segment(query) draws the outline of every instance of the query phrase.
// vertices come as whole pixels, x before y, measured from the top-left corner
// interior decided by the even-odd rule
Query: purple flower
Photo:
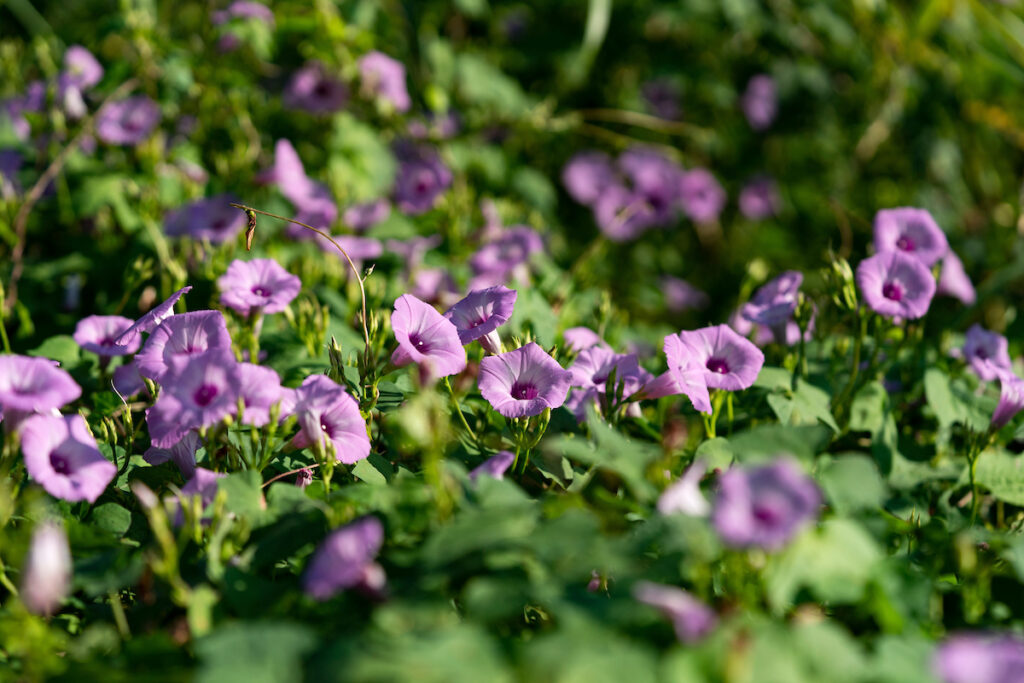
[[[24,115],[27,112],[40,112],[46,100],[47,85],[41,81],[33,81],[27,86],[25,94],[0,101],[0,112],[4,113],[11,123],[16,137],[23,141],[28,139],[31,134],[31,125]]]
[[[67,416],[35,415],[25,420],[21,426],[21,442],[25,466],[30,476],[54,497],[71,502],[86,501],[94,503],[117,473],[117,468],[101,454],[82,417],[76,414]]]
[[[667,395],[686,394],[695,410],[710,414],[712,410],[708,389],[711,385],[708,381],[707,361],[702,361],[702,355],[689,340],[684,339],[679,333],[665,336],[663,348],[668,364],[668,372],[642,388],[642,396],[646,398],[654,398]],[[728,359],[720,350],[718,354],[728,363],[729,358],[739,357],[739,353],[731,352]]]
[[[301,489],[304,489],[312,483],[313,479],[313,470],[307,467],[308,468],[303,468],[297,473],[295,485]]]
[[[713,504],[712,523],[724,543],[735,548],[752,547],[776,550],[788,543],[799,531],[817,518],[822,501],[820,493],[814,481],[806,475],[792,459],[781,458],[770,464],[754,467],[732,467],[719,477],[719,488]]]
[[[241,423],[260,427],[266,425],[270,422],[270,412],[273,405],[282,401],[284,397],[279,375],[273,369],[249,363],[238,363],[239,379],[238,391],[243,402],[243,412],[240,419]]]
[[[715,612],[687,591],[671,586],[644,581],[640,581],[633,588],[633,595],[636,600],[659,610],[664,616],[672,621],[677,637],[683,644],[692,644],[700,641],[716,627],[718,620]]]
[[[114,371],[112,379],[113,388],[122,398],[136,395],[146,388],[144,381],[134,361],[118,366]]]
[[[450,303],[458,297],[456,284],[447,270],[440,268],[422,268],[416,270],[411,279],[410,288],[410,294],[415,297],[428,302]]]
[[[741,191],[739,198],[739,207],[742,214],[750,220],[761,220],[777,215],[781,202],[775,181],[769,178],[757,178],[748,183]]]
[[[973,324],[967,331],[963,351],[963,357],[980,379],[987,381],[996,380],[1001,372],[1012,372],[1012,366],[1008,351],[1008,342],[1004,336],[986,330],[977,324]]]
[[[184,365],[192,358],[213,349],[231,352],[231,341],[223,315],[218,311],[205,310],[186,313],[170,317],[153,331],[135,361],[142,375],[161,383],[163,376],[177,365]]]
[[[301,386],[296,390],[294,412],[301,430],[293,439],[291,445],[296,448],[314,447],[334,454],[338,462],[352,464],[369,456],[370,444],[365,421],[360,413],[358,403],[344,388],[323,375],[314,375],[306,378]]]
[[[73,401],[81,395],[81,389],[66,371],[58,367],[49,359],[16,355],[0,355],[0,407],[5,411],[38,412],[48,412],[56,410]]]
[[[610,159],[607,154],[600,152],[583,152],[575,155],[568,161],[562,171],[562,181],[569,194],[579,203],[588,206],[592,206],[609,189],[619,184],[619,179]]]
[[[673,81],[666,79],[654,79],[643,84],[640,89],[647,108],[654,116],[669,120],[679,120],[682,115],[682,108],[680,102],[681,93],[679,88]]]
[[[659,279],[660,287],[664,295],[667,308],[674,312],[681,312],[692,309],[699,310],[707,307],[710,301],[707,294],[684,280],[671,276],[664,276]]]
[[[343,223],[357,232],[362,232],[387,219],[390,214],[391,205],[385,198],[353,205],[347,208],[343,214]]]
[[[1024,669],[1024,642],[1017,635],[994,633],[963,633],[950,637],[935,650],[932,661],[933,673],[945,683],[1020,683]]]
[[[342,82],[326,73],[324,66],[318,63],[313,62],[307,64],[298,71],[294,73],[284,93],[284,104],[290,109],[300,109],[315,114],[326,114],[341,110],[348,101],[348,90]]]
[[[272,10],[268,7],[260,3],[247,0],[235,0],[225,10],[221,10],[213,13],[212,18],[213,25],[221,25],[235,18],[244,19],[255,19],[263,22],[269,25],[273,25],[275,20]]]
[[[803,280],[803,274],[797,271],[786,271],[757,290],[751,300],[741,308],[741,316],[751,322],[766,326],[771,329],[779,343],[785,343],[787,324],[796,308],[798,301],[799,290]]]
[[[752,343],[738,334],[725,324],[680,332],[678,336],[683,343],[683,347],[678,347],[673,344],[673,355],[670,359],[670,370],[677,364],[681,367],[686,367],[681,363],[686,352],[690,353],[695,364],[703,370],[706,383],[708,388],[736,391],[748,388],[754,383],[764,363],[764,354]],[[666,355],[668,355],[669,338],[666,338]]]
[[[34,530],[21,574],[20,599],[28,611],[34,614],[47,617],[53,615],[70,593],[72,576],[72,559],[67,537],[63,527],[58,522],[48,521],[39,524]]]
[[[469,260],[470,265],[476,275],[493,275],[503,280],[519,266],[527,263],[533,254],[543,250],[543,243],[538,233],[528,226],[516,225],[505,229],[497,239],[481,247]]]
[[[772,124],[777,114],[778,105],[776,87],[774,80],[770,75],[761,74],[753,77],[749,80],[741,101],[743,111],[751,127],[757,131],[765,130]]]
[[[607,345],[596,332],[586,327],[579,326],[566,329],[562,335],[568,349],[573,352],[578,353],[593,346],[600,345],[607,347]]]
[[[180,439],[182,430],[197,429],[214,425],[237,410],[241,377],[237,363],[230,351],[220,348],[214,348],[203,353],[187,357],[187,362],[172,362],[160,380],[163,388],[157,401],[146,414],[153,446],[167,448]]]
[[[622,186],[615,185],[608,188],[596,200],[593,207],[595,220],[603,235],[612,241],[619,242],[632,240],[640,236],[645,230],[665,220],[665,216],[659,215],[645,197]],[[663,212],[668,205],[659,204]]]
[[[467,477],[474,483],[482,476],[488,477],[502,481],[505,472],[513,465],[515,458],[514,454],[508,451],[500,451],[469,472]]]
[[[21,154],[14,150],[8,149],[0,149],[0,198],[7,200],[14,199],[21,191],[21,186],[17,179],[17,175],[23,162],[23,158]]]
[[[383,246],[379,240],[372,238],[349,235],[336,235],[332,238],[344,249],[358,270],[362,271],[362,264],[364,260],[379,258],[383,253]],[[338,257],[344,259],[334,246],[325,240],[318,240],[317,244],[321,249]]]
[[[128,329],[135,323],[131,320],[122,316],[104,316],[94,315],[82,319],[77,324],[73,337],[76,343],[84,350],[89,351],[103,357],[119,356],[131,354],[137,351],[141,342],[138,336],[130,343],[126,345],[118,345],[114,342]]]
[[[358,64],[363,91],[370,96],[377,96],[391,105],[396,111],[404,113],[410,108],[411,102],[406,86],[406,76],[404,64],[378,51],[373,51],[366,54],[359,59]]]
[[[467,345],[478,338],[486,350],[492,353],[501,353],[501,341],[497,334],[497,328],[504,324],[511,317],[518,292],[501,286],[473,291],[447,311],[443,316],[455,324],[461,344]]]
[[[484,358],[480,363],[478,384],[482,395],[503,417],[518,418],[538,415],[548,409],[557,408],[564,404],[573,375],[564,369],[536,343],[532,342],[516,350]]]
[[[704,168],[696,168],[684,173],[679,181],[679,200],[685,214],[692,220],[698,223],[706,223],[716,221],[726,202],[726,193],[712,174]]]
[[[134,96],[120,101],[110,102],[102,108],[97,117],[95,127],[97,137],[105,143],[118,145],[137,145],[147,139],[159,122],[161,115],[158,105],[147,96]]]
[[[422,264],[425,254],[430,250],[435,248],[441,244],[442,240],[440,235],[435,234],[428,237],[417,236],[404,240],[389,239],[386,243],[387,252],[396,255],[404,261],[404,266],[407,271],[414,271]]]
[[[283,195],[294,204],[302,204],[305,199],[315,194],[314,183],[308,178],[301,160],[291,142],[286,139],[278,139],[275,144],[274,164],[271,168],[259,173],[258,180],[262,183],[269,183],[276,184]]]
[[[1001,393],[999,401],[991,419],[991,430],[999,430],[1008,423],[1024,406],[1024,381],[1010,371],[1000,370],[998,374]]]
[[[178,468],[186,481],[191,480],[196,474],[196,462],[195,455],[201,444],[199,437],[194,431],[189,431],[186,435],[168,448],[149,447],[143,455],[144,460],[148,463],[155,466],[171,460]]]
[[[381,571],[373,562],[379,552],[383,542],[383,527],[376,517],[365,517],[332,532],[317,549],[304,574],[303,583],[305,593],[315,600],[324,601],[343,590],[364,584],[370,576]]]
[[[585,350],[581,351],[569,369],[572,377],[570,386],[584,388],[594,388],[601,392],[605,392],[606,384],[614,371],[617,383],[621,383],[628,378],[639,378],[640,371],[636,354],[617,354],[607,347],[593,346]]]
[[[198,496],[200,503],[200,509],[204,509],[213,503],[218,491],[218,480],[226,476],[226,474],[213,471],[205,468],[197,467],[193,475],[181,489],[179,499],[174,501],[173,507],[177,508],[174,521],[175,526],[180,526],[184,524],[184,513],[181,507],[181,503],[191,506],[191,500]]]
[[[710,506],[700,490],[700,482],[707,468],[706,463],[702,460],[696,460],[683,474],[678,480],[667,488],[658,499],[657,506],[659,513],[666,515],[678,513],[699,517],[706,517],[710,510]]]
[[[136,320],[134,324],[122,333],[114,342],[117,346],[130,346],[137,343],[141,333],[148,333],[168,318],[173,315],[173,307],[182,296],[191,290],[192,286],[186,286],[177,291],[160,304],[155,307]]]
[[[973,305],[977,298],[975,289],[965,270],[962,261],[950,248],[943,260],[937,286],[937,294],[954,297],[966,305]]]
[[[878,314],[891,318],[916,319],[926,315],[936,288],[935,280],[928,268],[922,261],[902,251],[889,251],[879,253],[862,261],[857,268],[856,278],[857,284],[868,306]]]
[[[443,377],[460,373],[466,366],[466,353],[455,325],[431,306],[411,295],[406,294],[396,299],[391,320],[392,326],[398,345],[391,358],[393,363],[400,367],[414,362],[427,367],[432,376]]]
[[[243,315],[259,312],[269,314],[283,311],[301,290],[301,282],[299,278],[289,273],[273,259],[256,259],[248,262],[236,260],[229,265],[226,273],[217,280],[218,287],[221,291],[221,304]]]
[[[904,207],[877,211],[874,220],[874,245],[877,252],[901,251],[916,258],[929,268],[945,256],[949,249],[947,240],[944,233],[927,210],[915,208]]]
[[[57,90],[57,98],[63,105],[70,118],[81,118],[86,112],[85,104],[82,98],[82,93],[92,88],[102,79],[104,72],[103,68],[88,49],[78,45],[68,47],[64,55],[64,69],[58,77]]]
[[[238,200],[233,195],[219,195],[200,199],[168,212],[165,218],[164,229],[167,235],[173,237],[189,236],[197,240],[207,240],[215,244],[226,242],[238,236],[245,224],[245,214],[229,205]]]
[[[395,201],[399,209],[406,214],[416,215],[424,213],[433,207],[438,197],[451,185],[453,177],[450,171],[432,147],[401,144],[396,147],[396,154],[399,160],[399,164],[393,192]]]

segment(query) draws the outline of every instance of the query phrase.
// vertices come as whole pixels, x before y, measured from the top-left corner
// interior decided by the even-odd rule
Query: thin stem
[[[6,569],[1,557],[0,559],[0,583],[12,596],[18,596],[19,592],[15,585],[10,580],[6,573]]]
[[[296,474],[306,469],[313,469],[319,467],[321,463],[315,463],[310,465],[279,474],[264,483],[261,488],[265,488],[274,482],[292,474]]]
[[[476,435],[474,431],[469,425],[459,405],[448,377],[444,377],[443,380],[445,386],[451,398],[452,405],[455,412],[458,416],[461,423],[467,434],[472,438],[474,442],[479,443]]]
[[[121,636],[122,640],[128,640],[131,636],[130,630],[118,591],[111,590],[108,595],[113,615],[118,631]]]
[[[859,372],[863,341],[867,331],[868,317],[863,315],[863,313],[858,313],[861,316],[858,334],[855,340],[851,373],[848,381],[839,395],[835,405],[837,414],[842,414],[845,418],[845,403],[857,380]]]
[[[601,108],[579,110],[575,113],[584,119],[623,124],[647,129],[671,135],[709,135],[710,131],[687,123],[672,121],[643,113],[624,110]]]

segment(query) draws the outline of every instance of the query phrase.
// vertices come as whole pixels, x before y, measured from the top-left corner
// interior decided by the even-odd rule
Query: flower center
[[[915,250],[916,246],[914,242],[911,238],[906,235],[901,235],[896,243],[897,248],[901,250],[910,252]]]
[[[723,359],[712,357],[707,360],[706,367],[708,371],[719,374],[728,374],[730,370],[728,363]]]
[[[65,456],[54,451],[50,456],[50,461],[52,469],[57,473],[65,475],[69,474],[71,470],[70,464]]]
[[[989,357],[985,349],[979,347],[975,352],[976,357],[981,360],[987,360]]]
[[[409,334],[409,341],[418,352],[425,354],[429,353],[431,348],[429,343],[418,335],[417,333]]]
[[[535,398],[539,395],[539,391],[537,387],[530,383],[521,383],[517,382],[512,385],[511,392],[512,397],[518,400],[530,400]]]
[[[313,94],[319,97],[324,98],[330,95],[330,87],[328,83],[324,81],[319,81],[313,89]]]
[[[883,283],[882,292],[883,297],[896,302],[900,302],[903,298],[905,293],[903,286],[898,281],[891,281],[884,284]]]
[[[195,404],[201,407],[206,407],[216,398],[219,392],[216,386],[208,384],[203,384],[195,391],[192,398]]]
[[[251,292],[256,295],[262,297],[270,297],[272,293],[269,288],[265,287],[262,285],[257,285],[251,288]]]
[[[333,440],[333,434],[334,430],[330,424],[321,419],[320,426],[322,431],[328,440]]]
[[[778,523],[782,517],[782,512],[777,505],[763,504],[755,504],[752,509],[753,517],[758,521],[770,525]]]

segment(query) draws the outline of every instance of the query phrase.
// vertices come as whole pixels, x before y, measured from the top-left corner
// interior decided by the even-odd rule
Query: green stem
[[[474,431],[469,425],[459,405],[448,377],[444,377],[443,380],[445,386],[450,396],[454,412],[458,415],[460,421],[463,428],[473,441],[478,444],[479,441]]]
[[[111,590],[108,595],[114,619],[119,633],[123,640],[128,640],[131,636],[129,627],[119,593],[116,591]]]

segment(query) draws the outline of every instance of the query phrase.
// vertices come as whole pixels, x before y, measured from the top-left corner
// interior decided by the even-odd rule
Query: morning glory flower
[[[35,415],[25,420],[20,427],[21,443],[25,466],[31,478],[38,483],[52,496],[70,502],[87,501],[93,504],[117,474],[117,468],[101,454],[81,415],[76,414],[67,416]]]
[[[362,232],[387,219],[390,214],[391,204],[385,198],[372,201],[351,205],[343,212],[342,219],[345,225],[358,232]]]
[[[710,302],[708,295],[703,291],[686,281],[672,276],[664,276],[659,279],[660,288],[665,298],[666,307],[673,312],[682,312],[688,310],[698,310],[706,308]]]
[[[414,362],[427,368],[431,376],[442,377],[457,374],[466,368],[466,354],[455,325],[429,305],[408,293],[396,299],[391,320],[392,326],[398,345],[391,357],[393,363],[400,367]]]
[[[622,383],[628,378],[635,378],[640,376],[640,370],[636,354],[617,354],[609,348],[600,346],[593,346],[580,352],[569,369],[572,376],[570,387],[593,388],[601,392],[605,391],[607,382],[614,371],[617,383]]]
[[[135,359],[140,372],[145,377],[161,382],[164,375],[178,365],[183,365],[192,358],[213,349],[231,351],[231,339],[222,313],[218,311],[204,310],[172,316],[154,330]]]
[[[583,326],[577,326],[565,330],[562,334],[563,339],[568,349],[573,352],[579,353],[588,348],[598,345],[607,346],[606,341],[605,343],[595,331]]]
[[[932,668],[935,675],[945,683],[1019,683],[1024,666],[1024,643],[1019,636],[1008,633],[992,633],[978,632],[957,634],[947,639],[936,648],[932,660]]]
[[[508,451],[501,451],[488,459],[468,473],[468,478],[474,483],[482,476],[489,477],[498,480],[502,480],[506,471],[513,465],[515,459],[515,455]]]
[[[315,194],[315,183],[307,176],[302,162],[292,143],[287,139],[278,139],[275,144],[274,163],[272,167],[258,174],[258,182],[275,184],[283,195],[294,204],[301,204],[303,200]]]
[[[403,143],[395,146],[395,153],[399,162],[393,193],[395,202],[401,211],[410,215],[422,214],[431,209],[440,195],[449,188],[453,180],[452,173],[442,161],[436,150],[428,146]]]
[[[34,530],[21,574],[19,598],[29,612],[42,616],[52,616],[70,593],[72,576],[72,558],[67,536],[62,525],[54,521],[41,522]]]
[[[221,304],[243,315],[258,313],[272,314],[283,311],[298,294],[301,289],[301,282],[299,278],[289,273],[273,259],[256,259],[249,261],[234,260],[229,266],[225,274],[216,280],[221,293],[220,299]]]
[[[75,400],[81,395],[81,389],[68,372],[60,368],[51,360],[44,358],[15,355],[0,355],[0,407],[5,411],[37,412],[41,413],[54,411]]]
[[[595,200],[593,208],[595,221],[604,236],[613,241],[620,242],[632,240],[638,237],[649,228],[668,221],[668,216],[672,214],[670,205],[660,199],[655,203],[649,202],[650,198],[621,186],[616,185],[608,188]]]
[[[762,220],[776,215],[780,208],[781,201],[775,181],[770,178],[761,177],[750,181],[741,191],[738,201],[741,213],[749,220]]]
[[[404,267],[407,272],[415,271],[422,263],[426,253],[440,245],[443,239],[440,235],[436,234],[428,237],[416,236],[403,240],[389,239],[386,243],[386,251],[400,258],[404,263]]]
[[[503,230],[497,238],[481,247],[468,261],[476,276],[471,284],[472,289],[483,288],[473,283],[486,281],[490,283],[484,286],[503,285],[518,270],[525,267],[532,255],[543,250],[543,243],[536,231],[526,225],[514,225]]]
[[[132,343],[125,345],[119,345],[114,342],[128,329],[134,324],[133,320],[117,315],[106,316],[94,315],[82,319],[77,324],[73,337],[75,341],[82,349],[106,358],[131,354],[137,351],[141,343],[140,339],[136,336]]]
[[[996,430],[1000,429],[1008,423],[1024,406],[1024,381],[1010,371],[1000,370],[998,374],[1001,393],[999,401],[991,419],[991,429]]]
[[[714,629],[718,622],[716,612],[685,590],[671,586],[641,580],[633,587],[633,595],[636,600],[659,610],[667,618],[672,621],[677,637],[683,644],[692,644],[700,641]]]
[[[112,384],[115,391],[122,399],[128,397],[136,395],[146,389],[146,385],[133,360],[119,366],[114,370],[112,378]]]
[[[686,367],[680,362],[688,351],[698,367],[702,368],[708,388],[738,391],[752,386],[764,363],[764,354],[751,342],[738,334],[727,325],[722,324],[691,331],[680,332],[678,336],[683,343],[683,348],[672,343],[673,354],[670,358],[670,367]],[[666,355],[668,355],[669,341],[666,337]]]
[[[297,418],[300,430],[290,443],[294,448],[323,447],[329,452],[333,452],[338,462],[352,464],[369,456],[370,444],[365,421],[360,413],[358,402],[342,387],[324,375],[313,375],[306,378],[295,394],[293,413]]]
[[[190,430],[186,435],[168,448],[161,448],[152,446],[143,453],[144,460],[151,465],[158,465],[171,460],[178,468],[186,481],[190,480],[195,476],[196,468],[196,461],[195,456],[201,444],[198,434]]]
[[[7,200],[15,199],[20,193],[22,188],[17,178],[18,173],[24,160],[21,154],[15,150],[7,149],[0,149],[0,198]]]
[[[502,416],[509,418],[518,418],[538,415],[548,409],[555,409],[564,404],[573,375],[563,368],[536,343],[532,342],[520,348],[501,354],[486,357],[480,362],[478,383],[481,394]]]
[[[191,506],[191,500],[198,496],[200,503],[200,509],[204,510],[215,501],[218,490],[218,480],[228,475],[200,467],[196,467],[193,475],[180,490],[180,496],[172,500],[171,509],[174,513],[174,525],[180,527],[185,523],[184,512],[181,507],[182,502]],[[208,523],[207,519],[203,521],[204,525]]]
[[[443,315],[455,325],[461,343],[465,346],[478,339],[489,353],[501,353],[501,341],[497,333],[497,328],[504,324],[511,317],[518,292],[501,286],[472,291]]]
[[[749,80],[741,100],[741,107],[751,127],[757,131],[762,131],[771,126],[777,114],[778,107],[776,85],[774,79],[766,74],[758,74]]]
[[[26,92],[18,96],[0,100],[0,112],[4,113],[10,122],[17,138],[22,141],[28,140],[31,134],[31,126],[28,119],[23,115],[27,112],[40,112],[45,104],[47,87],[43,81],[33,81],[26,87]]]
[[[79,45],[73,45],[66,50],[64,56],[64,70],[59,74],[57,82],[57,98],[62,104],[69,117],[76,119],[85,115],[86,108],[82,95],[94,86],[102,79],[104,71],[102,67],[89,50]]]
[[[245,224],[245,214],[229,204],[239,201],[232,195],[223,194],[193,201],[167,213],[164,223],[164,232],[171,237],[190,237],[196,240],[208,240],[215,245],[232,240],[240,234]]]
[[[442,268],[417,268],[411,276],[409,292],[412,296],[427,302],[449,305],[458,299],[460,290],[448,272]]]
[[[593,206],[608,188],[619,185],[620,181],[609,156],[601,152],[588,151],[576,154],[568,161],[562,171],[562,182],[569,194],[579,203],[588,206]]]
[[[96,135],[103,142],[116,145],[137,145],[146,140],[156,127],[160,120],[161,114],[159,106],[147,96],[134,96],[123,100],[109,103],[103,107],[96,119],[95,127]]]
[[[224,10],[214,12],[211,19],[214,25],[221,25],[235,18],[244,19],[256,19],[270,25],[274,25],[274,14],[270,8],[260,3],[249,0],[235,0]]]
[[[974,287],[964,268],[963,264],[959,257],[950,249],[943,259],[937,286],[937,294],[954,297],[966,305],[973,305],[978,297]]]
[[[967,330],[963,351],[963,358],[979,378],[985,381],[990,381],[998,378],[1000,372],[1012,372],[1012,365],[1008,351],[1008,342],[1005,336],[983,329],[979,324],[974,324]]]
[[[220,348],[215,348],[196,355],[189,355],[186,362],[172,362],[167,372],[161,376],[162,391],[156,402],[147,414],[153,446],[167,448],[180,439],[182,430],[198,429],[215,425],[225,417],[236,412],[239,395],[240,376],[238,365],[230,351]]]
[[[868,306],[877,313],[889,318],[916,319],[926,315],[936,288],[935,280],[928,268],[921,260],[902,251],[889,251],[876,254],[862,261],[857,267],[856,282]]]
[[[290,109],[300,109],[315,114],[329,114],[340,110],[346,105],[349,92],[341,81],[328,74],[324,66],[316,62],[310,62],[294,73],[284,92],[284,104]]]
[[[657,508],[660,514],[666,515],[677,513],[698,517],[707,517],[710,511],[710,505],[700,491],[700,482],[707,468],[706,462],[702,460],[697,460],[689,467],[678,480],[664,490],[657,502]]]
[[[406,86],[406,76],[404,64],[379,51],[372,51],[362,56],[358,62],[358,67],[363,91],[370,96],[376,96],[389,103],[396,111],[404,113],[410,109],[411,101]]]
[[[280,402],[285,398],[279,375],[273,369],[249,363],[238,363],[239,381],[239,394],[243,402],[243,412],[240,419],[240,423],[260,427],[266,425],[270,422],[270,412],[273,405]]]
[[[782,344],[785,340],[786,327],[797,306],[800,287],[803,281],[803,274],[797,271],[786,271],[757,290],[751,300],[741,308],[741,315],[748,321],[766,326],[774,333],[776,340]]]
[[[174,314],[173,307],[182,296],[191,290],[192,286],[187,286],[178,290],[164,301],[150,310],[138,319],[118,337],[113,342],[119,346],[128,346],[136,344],[141,333],[148,333]]]
[[[822,502],[821,495],[814,481],[804,473],[796,462],[789,458],[781,458],[770,464],[751,467],[734,466],[720,476],[711,516],[712,523],[723,543],[734,548],[757,547],[769,550],[778,550],[788,543],[797,533],[817,519]]]
[[[663,348],[668,364],[668,372],[650,382],[642,388],[641,395],[645,398],[656,398],[669,395],[682,394],[687,396],[695,410],[710,414],[712,410],[708,388],[712,386],[708,380],[707,360],[693,344],[677,333],[665,336]],[[739,353],[732,350],[727,358],[720,349],[717,353],[725,359],[740,357]],[[746,358],[744,358],[742,367],[747,367]],[[721,366],[712,364],[717,368]],[[732,368],[727,369],[734,372]]]
[[[303,577],[303,586],[305,593],[315,600],[324,601],[344,590],[366,584],[369,577],[380,574],[380,568],[373,562],[383,543],[383,526],[376,517],[364,517],[330,533],[316,550]],[[378,590],[382,587],[380,578],[375,578],[367,588]]]
[[[876,213],[874,220],[874,245],[877,252],[900,251],[916,258],[929,268],[945,256],[949,250],[948,243],[944,233],[927,210],[916,208],[905,207],[881,210]]]
[[[697,223],[708,223],[717,220],[726,202],[726,193],[715,177],[705,168],[695,168],[684,173],[679,181],[679,199],[683,212],[692,220]]]

